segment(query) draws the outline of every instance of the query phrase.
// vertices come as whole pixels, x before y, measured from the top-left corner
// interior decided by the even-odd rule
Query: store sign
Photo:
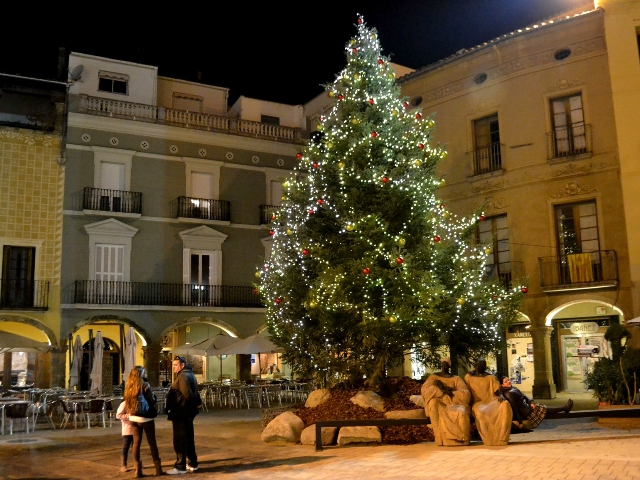
[[[599,328],[598,324],[595,322],[576,322],[571,324],[570,329],[573,334],[588,334],[597,333]]]

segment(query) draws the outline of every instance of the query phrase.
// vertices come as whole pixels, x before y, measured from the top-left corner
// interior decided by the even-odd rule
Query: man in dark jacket
[[[513,411],[513,420],[519,429],[533,429],[539,425],[545,417],[547,413],[556,413],[563,412],[568,413],[571,409],[573,405],[572,399],[569,399],[565,405],[560,407],[551,407],[541,404],[535,404],[533,400],[524,394],[517,388],[512,385],[509,377],[505,376],[501,380],[500,394],[509,401]]]
[[[176,375],[166,398],[166,407],[168,418],[173,423],[173,444],[177,459],[173,468],[166,473],[171,475],[192,472],[198,470],[198,462],[195,448],[193,420],[198,413],[201,402],[195,377],[185,358],[177,355],[173,361],[173,371]]]

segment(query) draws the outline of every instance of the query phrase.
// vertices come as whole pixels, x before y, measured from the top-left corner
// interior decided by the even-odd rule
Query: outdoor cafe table
[[[0,419],[1,417],[0,426],[0,431],[1,435],[5,435],[5,410],[7,405],[20,404],[26,404],[30,405],[33,403],[29,401],[17,398],[3,397],[5,398],[0,398],[0,408],[1,412]]]

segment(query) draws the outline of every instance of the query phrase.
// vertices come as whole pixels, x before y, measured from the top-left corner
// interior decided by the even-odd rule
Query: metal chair
[[[251,386],[245,388],[242,392],[244,395],[244,399],[247,403],[247,409],[251,408],[251,405],[255,402],[259,408],[262,408],[262,394],[263,392],[262,387],[256,386]],[[242,403],[242,397],[240,400],[240,406]]]
[[[91,429],[91,419],[101,419],[103,428],[106,428],[106,400],[99,398],[97,399],[91,399],[89,402],[89,408],[83,413],[86,417],[87,428]]]
[[[273,400],[273,401],[278,400],[280,406],[282,406],[282,395],[283,393],[282,386],[278,384],[279,385],[269,385],[261,387],[263,390],[264,397],[268,406],[270,407],[270,401]]]
[[[48,403],[46,407],[46,411],[45,411],[43,416],[48,422],[52,429],[56,430],[55,424],[53,420],[53,415],[59,401],[60,400],[56,400]],[[36,424],[35,419],[32,426],[32,430],[36,430],[35,429]],[[38,416],[36,412],[35,418],[37,421]]]
[[[26,433],[29,434],[29,426],[30,408],[28,408],[32,405],[28,402],[22,402],[18,403],[13,403],[5,406],[5,417],[9,419],[10,435],[14,434],[13,433],[13,428],[14,420],[20,420],[25,422],[26,428]]]
[[[78,408],[77,403],[72,400],[60,400],[60,406],[62,407],[63,413],[61,423],[59,428],[65,428],[67,425],[71,417],[73,416],[74,424],[74,428],[77,428],[78,412]]]

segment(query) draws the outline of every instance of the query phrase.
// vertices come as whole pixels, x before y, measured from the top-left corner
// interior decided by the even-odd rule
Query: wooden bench
[[[315,451],[323,451],[321,432],[321,428],[326,427],[361,426],[392,426],[415,425],[425,425],[430,424],[430,419],[428,418],[384,419],[362,419],[340,420],[328,420],[316,422],[315,427]],[[640,417],[640,406],[638,407],[603,410],[578,410],[567,413],[562,412],[558,413],[547,413],[545,420],[585,418],[593,417],[604,418],[636,418]]]

